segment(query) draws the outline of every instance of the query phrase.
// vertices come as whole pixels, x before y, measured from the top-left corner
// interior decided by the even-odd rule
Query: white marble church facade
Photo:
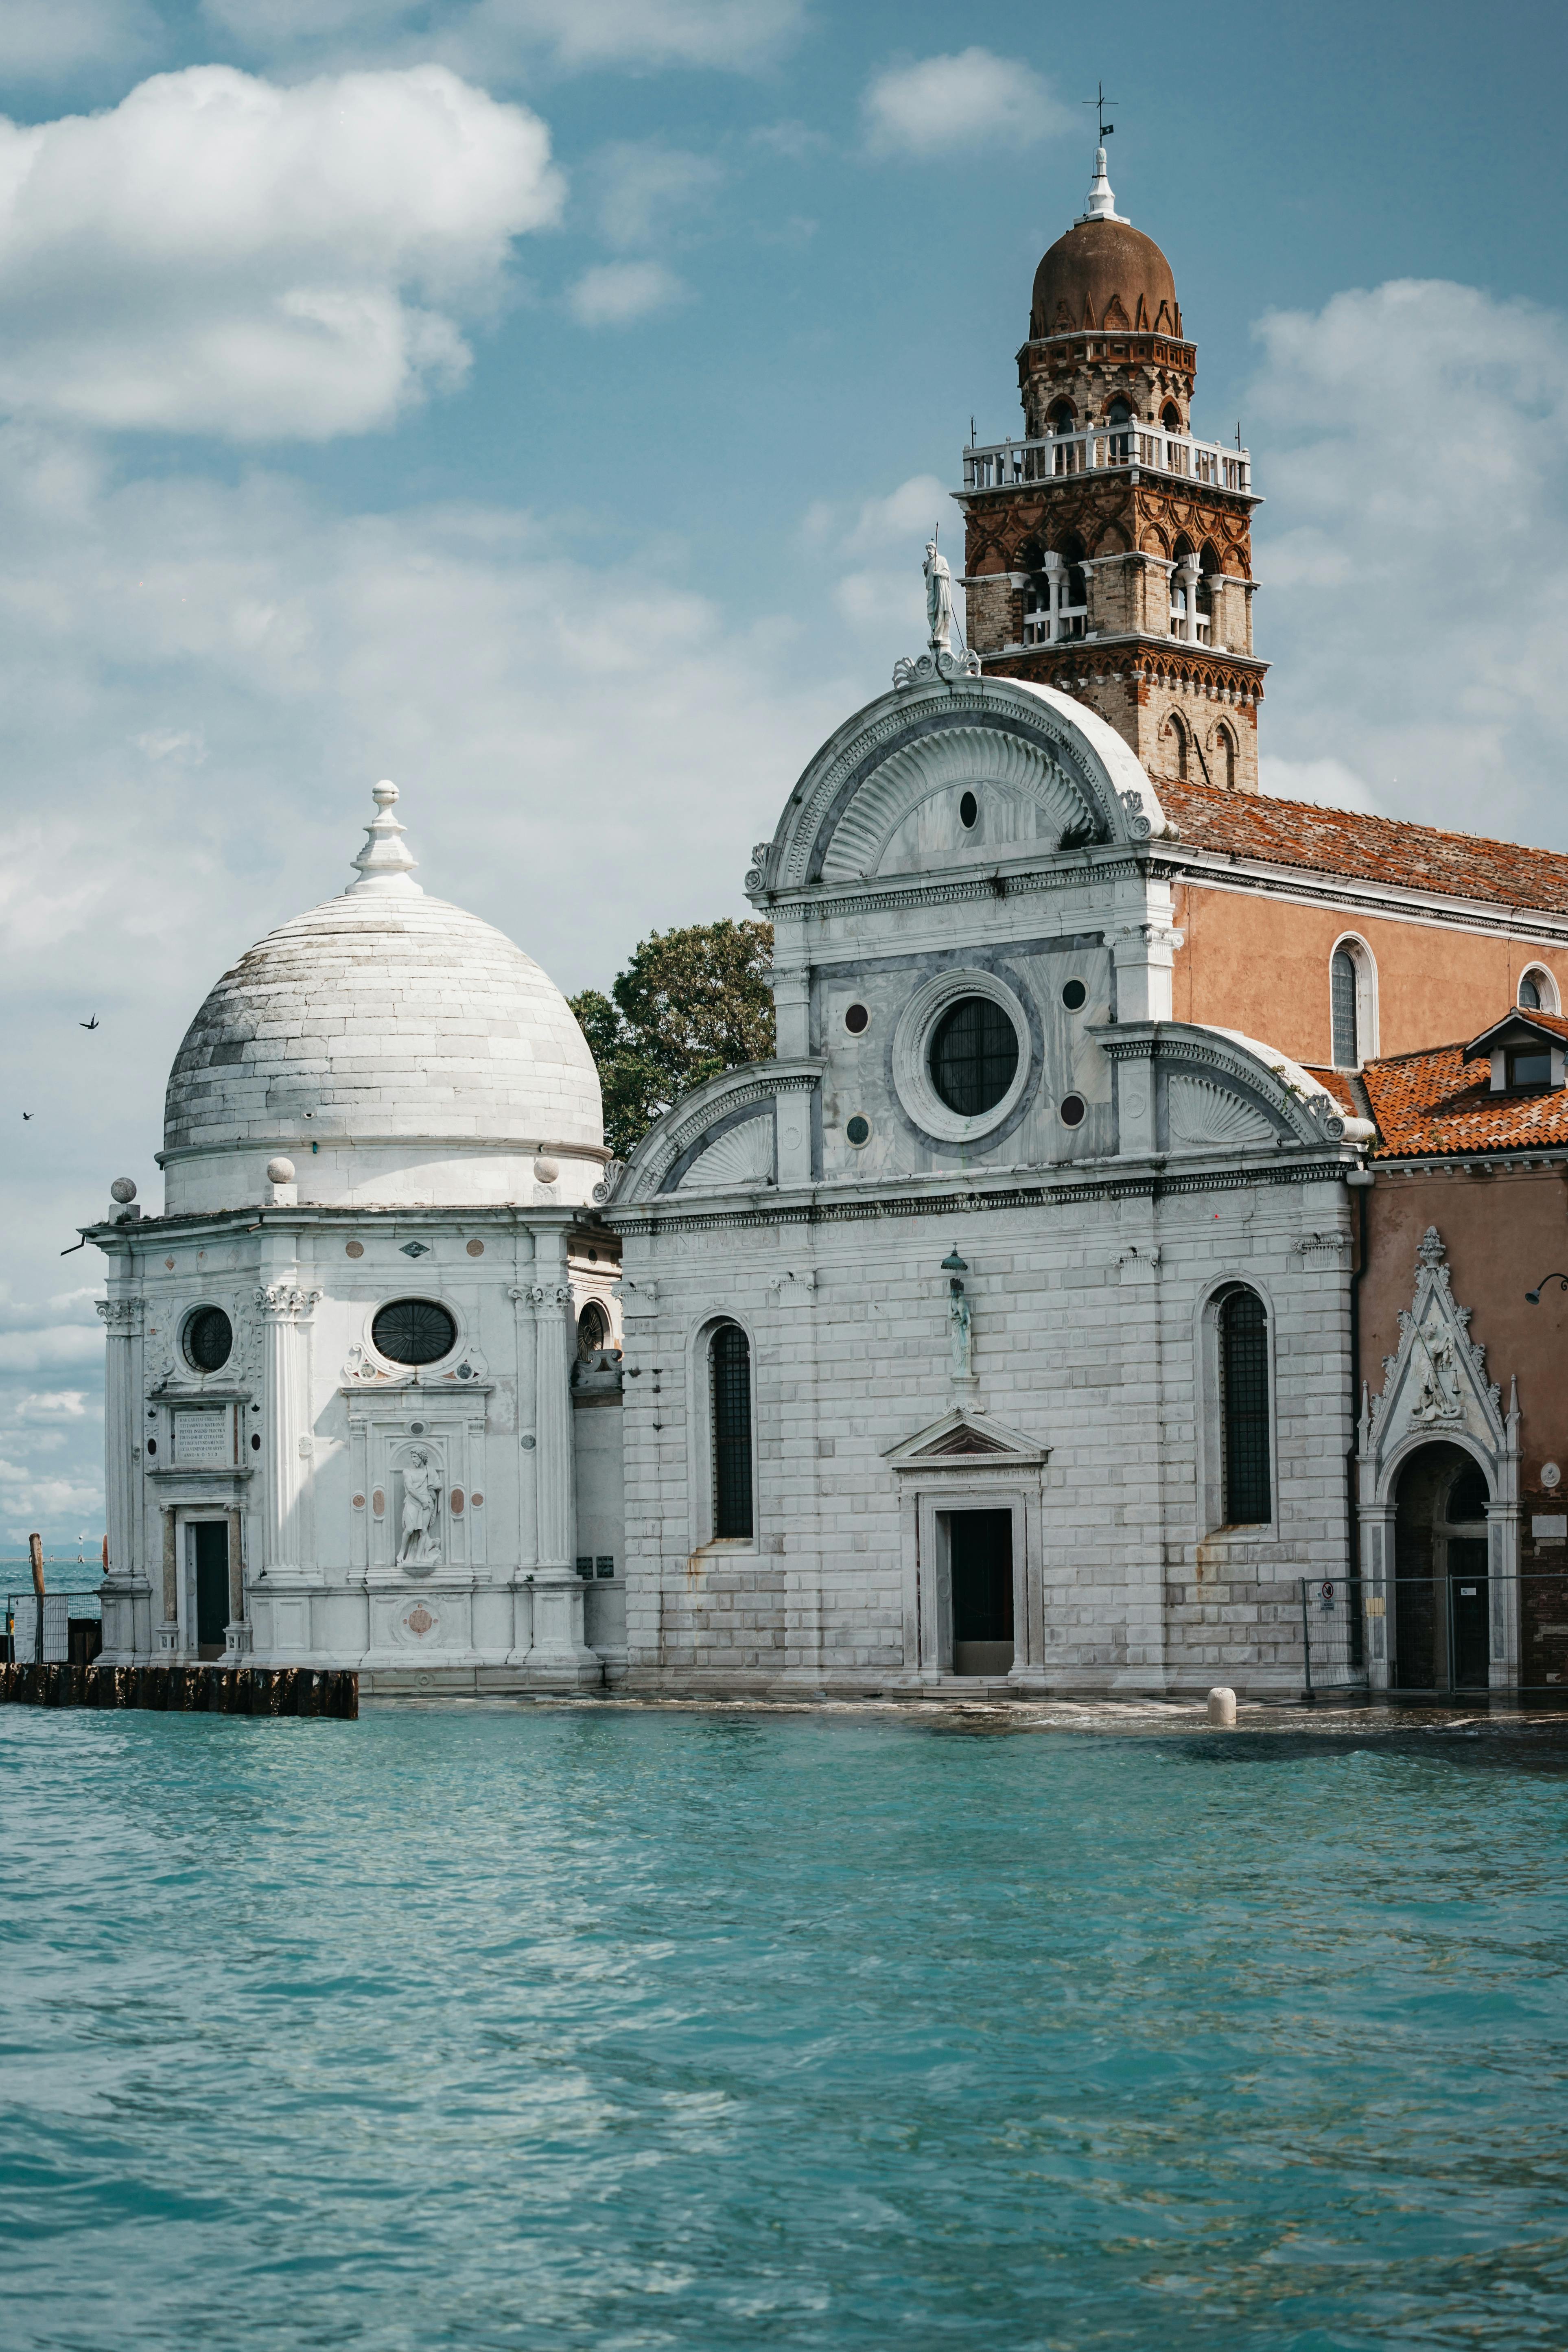
[[[1017,1690],[1299,1687],[1302,1577],[1343,1575],[1351,1420],[1347,1172],[1366,1133],[1306,1074],[1259,1043],[1172,1020],[1173,910],[1157,849],[1168,828],[1155,791],[1120,736],[1081,705],[1043,687],[981,677],[945,656],[849,719],[806,769],[747,879],[753,905],[773,921],[778,1061],[721,1076],[663,1119],[635,1154],[605,1214],[624,1240],[628,1674],[634,1685],[898,1691],[979,1679]],[[1239,1525],[1226,1493],[1221,1321],[1236,1299],[1256,1318],[1256,1498]],[[955,1105],[937,1063],[942,1036],[983,1019],[1003,1054],[983,1108]],[[750,1378],[747,1478],[719,1460],[735,1361]],[[973,1587],[979,1513],[992,1554],[989,1597]]]
[[[106,1657],[351,1665],[372,1689],[791,1689],[1295,1687],[1302,1576],[1343,1574],[1351,1393],[1346,1173],[1361,1137],[1317,1081],[1261,1044],[1171,1019],[1172,913],[1159,796],[1121,738],[1079,703],[939,653],[847,722],[808,765],[747,883],[774,927],[777,1059],[717,1078],[660,1120],[624,1171],[607,1162],[593,1061],[560,992],[501,934],[416,886],[387,786],[351,888],[268,936],[216,984],[191,1027],[168,1087],[162,1216],[119,1199],[91,1236],[110,1257]],[[1225,1318],[1240,1298],[1251,1318],[1250,1506],[1237,1518],[1224,1452]]]

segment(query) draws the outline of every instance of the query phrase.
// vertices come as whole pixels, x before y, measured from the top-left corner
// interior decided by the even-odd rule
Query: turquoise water
[[[988,1734],[936,1720],[490,1706],[370,1710],[358,1725],[2,1709],[5,2336],[10,2348],[546,2347],[1159,2347],[1159,2351],[1556,2347],[1568,2339],[1566,1750],[1551,1732],[1312,1736]]]

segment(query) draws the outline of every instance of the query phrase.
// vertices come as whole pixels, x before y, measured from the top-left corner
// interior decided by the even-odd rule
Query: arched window
[[[1542,967],[1531,967],[1521,975],[1517,992],[1517,1002],[1521,1009],[1556,1013],[1560,1009],[1559,992],[1552,976]]]
[[[1263,1302],[1255,1291],[1238,1286],[1222,1300],[1218,1324],[1224,1523],[1232,1526],[1266,1524],[1272,1517],[1270,1464],[1268,1322]]]
[[[1180,411],[1173,403],[1167,402],[1162,413],[1162,421],[1164,430],[1169,434],[1180,435],[1183,429]]]
[[[611,1345],[609,1318],[604,1306],[591,1300],[583,1307],[578,1321],[578,1353],[581,1360],[588,1361]]]
[[[1187,727],[1178,713],[1170,710],[1163,722],[1160,740],[1163,755],[1163,766],[1167,781],[1185,782],[1189,777],[1189,741]]]
[[[1063,400],[1054,404],[1049,415],[1048,430],[1052,435],[1071,434],[1077,427],[1073,408],[1069,402]]]
[[[1356,971],[1353,958],[1344,947],[1335,949],[1331,964],[1332,1058],[1335,1066],[1352,1068],[1359,1066]]]
[[[1125,398],[1118,396],[1111,401],[1107,415],[1107,421],[1111,428],[1110,455],[1112,462],[1129,459],[1131,454],[1131,435],[1124,430],[1133,420],[1133,411]]]
[[[1375,1057],[1378,1050],[1375,969],[1369,950],[1362,940],[1348,937],[1338,941],[1331,954],[1330,968],[1331,1059],[1335,1067],[1352,1069]]]
[[[713,1508],[713,1535],[716,1539],[752,1538],[753,1531],[751,1375],[750,1350],[746,1333],[736,1324],[724,1323],[714,1332],[710,1349]]]
[[[1216,727],[1214,742],[1215,760],[1215,774],[1214,780],[1227,789],[1235,790],[1237,780],[1237,749],[1235,736],[1229,726],[1222,722]]]

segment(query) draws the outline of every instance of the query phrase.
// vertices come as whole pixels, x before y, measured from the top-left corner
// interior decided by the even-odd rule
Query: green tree
[[[771,1057],[774,1049],[774,1010],[766,975],[771,963],[773,928],[765,922],[724,920],[653,934],[638,945],[608,995],[590,988],[569,1001],[598,1066],[604,1097],[605,1140],[619,1158],[628,1157],[657,1118],[680,1097],[724,1070]]]

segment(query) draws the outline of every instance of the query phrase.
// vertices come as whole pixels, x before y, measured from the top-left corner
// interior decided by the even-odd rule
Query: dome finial
[[[343,895],[397,892],[423,895],[422,887],[410,878],[416,863],[400,837],[406,829],[390,814],[399,796],[395,784],[383,779],[372,791],[379,814],[367,828],[367,842],[353,863],[362,877],[349,887]]]
[[[1079,216],[1074,226],[1095,220],[1124,221],[1126,217],[1116,212],[1114,195],[1109,182],[1107,171],[1107,151],[1101,143],[1096,150],[1095,169],[1084,213]]]

